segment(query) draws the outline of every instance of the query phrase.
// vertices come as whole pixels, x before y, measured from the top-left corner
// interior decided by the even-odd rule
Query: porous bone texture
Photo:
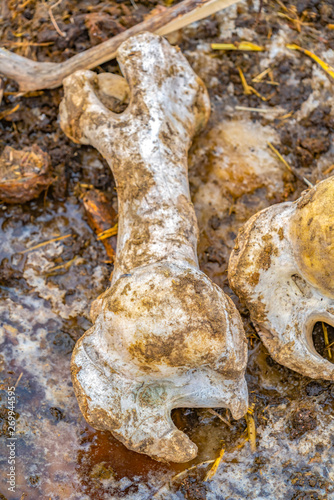
[[[272,357],[278,362],[306,376],[334,380],[334,365],[325,359],[315,350],[312,338],[312,333],[315,323],[321,321],[334,326],[334,177],[330,177],[303,194],[296,202],[288,202],[272,206],[253,216],[239,233],[229,264],[229,279],[231,287],[249,309],[261,337]]]

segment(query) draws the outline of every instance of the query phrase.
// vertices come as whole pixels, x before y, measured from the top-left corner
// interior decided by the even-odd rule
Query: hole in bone
[[[314,325],[312,334],[312,338],[315,350],[325,359],[333,363],[334,365],[334,327],[324,322],[319,321]],[[328,344],[331,348],[327,349],[324,328],[327,330]]]
[[[312,296],[312,292],[310,287],[306,281],[298,275],[297,274],[293,274],[292,276],[291,274],[291,278],[294,283],[303,296],[307,297],[311,297]]]
[[[94,89],[97,96],[104,106],[105,106],[111,111],[118,114],[122,113],[128,106],[130,95],[130,91],[127,83],[124,77],[114,73],[101,73],[97,75],[97,83]]]
[[[191,432],[194,427],[198,425],[199,421],[198,414],[197,410],[193,408],[177,408],[172,410],[171,415],[173,422],[180,431],[187,433],[190,438]]]

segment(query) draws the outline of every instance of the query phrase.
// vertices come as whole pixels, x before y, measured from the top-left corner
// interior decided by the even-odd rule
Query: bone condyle
[[[93,314],[94,326],[77,342],[72,359],[72,378],[80,407],[87,421],[95,428],[109,430],[129,448],[163,461],[187,462],[197,455],[197,447],[186,435],[175,427],[171,418],[171,409],[178,407],[228,407],[235,418],[241,418],[247,410],[247,388],[244,377],[247,359],[247,345],[240,317],[232,301],[199,270],[196,251],[198,232],[197,222],[189,194],[187,171],[187,154],[192,138],[207,122],[210,106],[209,99],[203,83],[196,75],[178,48],[171,47],[165,39],[148,33],[143,33],[127,40],[118,50],[118,60],[130,89],[130,103],[124,112],[115,114],[102,103],[98,75],[89,71],[76,72],[64,81],[65,96],[60,109],[61,125],[66,134],[77,142],[94,146],[110,164],[117,184],[119,215],[117,252],[111,287],[94,303]]]
[[[288,202],[270,207],[253,216],[239,233],[229,264],[229,279],[231,287],[249,309],[253,320],[263,341],[273,358],[278,362],[306,376],[334,380],[334,364],[326,360],[315,350],[312,339],[312,333],[315,323],[321,321],[334,325],[334,271],[332,265],[334,258],[334,177],[330,177],[303,194],[295,203]]]

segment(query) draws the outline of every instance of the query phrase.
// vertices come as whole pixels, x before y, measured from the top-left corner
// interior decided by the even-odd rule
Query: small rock
[[[12,147],[6,146],[0,158],[0,200],[7,203],[24,203],[38,197],[43,190],[50,186],[54,179],[51,173],[50,162],[48,154],[42,151],[36,144],[31,147],[27,147],[22,150],[16,150]]]

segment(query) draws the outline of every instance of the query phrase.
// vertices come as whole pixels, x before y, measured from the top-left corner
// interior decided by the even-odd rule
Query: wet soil
[[[92,301],[108,286],[112,265],[104,248],[89,225],[82,200],[91,188],[101,190],[117,211],[117,193],[108,166],[94,149],[73,144],[60,130],[57,116],[63,89],[20,94],[14,81],[6,80],[0,115],[0,154],[7,145],[19,149],[36,145],[50,155],[55,182],[38,198],[26,204],[0,205],[0,346],[1,380],[0,393],[1,499],[109,499],[113,498],[220,499],[334,499],[333,417],[334,390],[331,382],[305,378],[273,361],[259,339],[245,309],[227,286],[227,263],[239,227],[257,211],[275,203],[295,200],[306,187],[303,177],[314,183],[332,174],[333,157],[333,81],[308,56],[286,48],[286,43],[296,43],[334,65],[334,3],[329,0],[265,1],[259,14],[260,3],[250,0],[169,36],[170,42],[178,44],[209,90],[213,112],[207,129],[194,142],[189,156],[191,192],[200,226],[199,256],[201,268],[232,297],[241,313],[249,343],[248,385],[257,433],[257,450],[254,454],[245,440],[246,420],[234,421],[227,410],[216,409],[228,424],[204,409],[174,410],[173,419],[199,446],[199,455],[191,464],[165,465],[127,450],[107,432],[94,431],[83,419],[74,396],[69,371],[71,353],[76,340],[90,327],[89,308]],[[53,27],[47,4],[39,1],[4,0],[0,7],[0,27],[1,45],[19,54],[42,61],[59,62],[132,26],[163,1],[106,1],[64,0],[52,10],[62,36]],[[16,492],[7,491],[9,433],[7,389],[16,384]],[[212,51],[209,43],[247,40],[265,47],[263,52],[237,52]],[[205,474],[223,446],[226,451],[214,480],[204,482]],[[328,356],[321,326],[315,326],[314,345],[321,355]],[[297,178],[267,149],[269,140],[297,172]],[[238,68],[260,95],[245,95]],[[120,72],[116,61],[111,61],[96,70]],[[258,83],[251,80],[269,67],[271,71]],[[329,327],[330,342],[334,338]]]

